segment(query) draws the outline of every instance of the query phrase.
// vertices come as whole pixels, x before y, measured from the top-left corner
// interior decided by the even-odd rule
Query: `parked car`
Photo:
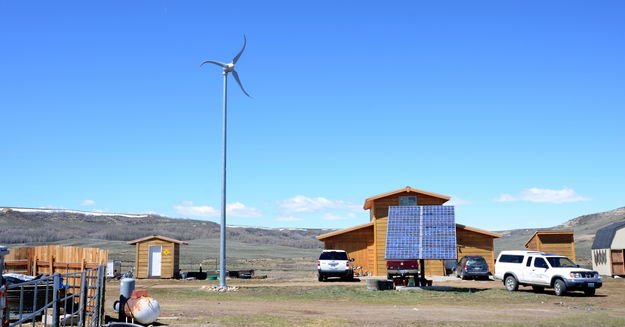
[[[414,259],[406,259],[402,260],[387,260],[387,277],[390,281],[395,278],[409,278],[411,277],[417,280],[419,276],[419,267],[418,260]]]
[[[460,260],[456,266],[454,271],[456,276],[462,279],[475,278],[487,278],[490,274],[489,268],[487,263],[485,259],[481,256],[463,256]]]
[[[581,290],[588,296],[594,295],[597,289],[602,287],[602,280],[597,272],[588,269],[582,268],[575,264],[569,259],[563,256],[534,251],[502,251],[499,255],[495,265],[495,278],[502,280],[507,290],[512,291],[516,291],[519,286],[531,286],[534,291],[542,291],[546,288],[553,288],[556,295],[560,296],[565,295],[569,291]]]
[[[353,280],[353,268],[352,263],[354,259],[350,259],[347,252],[343,250],[323,250],[317,262],[318,276],[318,281],[326,281],[328,277],[339,277],[344,280]]]

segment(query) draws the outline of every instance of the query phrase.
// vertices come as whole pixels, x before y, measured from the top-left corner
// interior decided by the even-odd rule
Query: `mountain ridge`
[[[40,243],[71,239],[95,239],[127,241],[150,235],[161,235],[182,240],[207,239],[215,239],[219,237],[219,224],[209,221],[180,218],[174,218],[153,214],[140,214],[106,213],[64,209],[0,207],[0,243],[14,244],[39,242]],[[555,226],[546,228],[528,228],[497,231],[503,236],[495,241],[495,250],[524,249],[525,243],[534,232],[544,230],[573,230],[575,234],[576,253],[579,261],[588,261],[590,257],[590,249],[595,232],[600,228],[614,222],[625,221],[625,206],[612,210],[575,217]],[[277,228],[242,226],[232,225],[227,228],[228,238],[234,240],[252,244],[273,244],[305,249],[322,248],[322,243],[316,240],[315,236],[337,230],[335,229],[303,228]]]

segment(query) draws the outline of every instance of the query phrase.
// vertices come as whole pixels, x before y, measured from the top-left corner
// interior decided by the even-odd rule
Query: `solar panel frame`
[[[451,206],[389,206],[385,259],[457,259],[457,252],[455,218],[455,208]]]

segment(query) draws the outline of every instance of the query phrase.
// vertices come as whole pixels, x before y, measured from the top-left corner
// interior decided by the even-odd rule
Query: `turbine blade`
[[[251,98],[252,98],[245,90],[241,83],[237,72],[233,70],[232,73],[236,81],[240,87],[244,94]]]
[[[211,63],[219,66],[223,68],[227,67],[226,66],[226,64],[215,61],[209,60],[203,62],[202,61],[201,66],[207,63]]]
[[[243,52],[246,46],[246,38],[244,34],[244,41],[243,46],[239,53],[234,57],[232,63],[235,64],[236,64]]]

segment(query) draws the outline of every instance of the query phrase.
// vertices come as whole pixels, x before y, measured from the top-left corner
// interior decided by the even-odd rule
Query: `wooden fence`
[[[26,248],[9,248],[10,253],[5,258],[5,272],[9,272],[20,273],[28,275],[35,275],[42,274],[51,275],[55,273],[67,273],[78,272],[93,268],[102,265],[106,266],[108,259],[108,251],[96,248],[83,248],[68,246],[51,245]]]

